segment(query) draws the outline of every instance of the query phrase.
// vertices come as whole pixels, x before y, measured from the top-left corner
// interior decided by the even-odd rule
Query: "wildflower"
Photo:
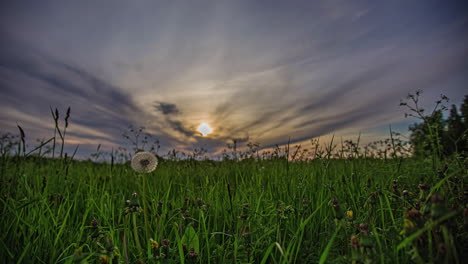
[[[141,212],[142,210],[140,207],[140,205],[138,199],[138,194],[133,192],[131,200],[126,200],[126,206],[124,209],[124,214],[126,215],[130,213]]]
[[[77,263],[81,261],[81,260],[85,258],[85,256],[87,255],[83,254],[83,249],[84,248],[81,247],[77,248],[74,252],[73,259],[75,263]]]
[[[358,226],[361,231],[364,235],[368,235],[369,233],[369,225],[366,223],[360,223],[362,224],[358,224],[360,225]]]
[[[332,202],[335,213],[335,218],[339,220],[343,218],[344,216],[345,211],[342,208],[341,209],[338,201],[335,196],[335,198],[333,198]]]
[[[190,248],[189,251],[188,256],[187,256],[189,260],[190,260],[194,262],[196,261],[199,255],[197,252],[196,253],[194,248]]]
[[[101,255],[100,257],[101,263],[105,264],[109,263],[109,260],[107,256],[105,255]]]
[[[149,152],[139,152],[133,157],[131,162],[131,166],[135,171],[143,173],[149,173],[155,170],[158,164],[158,160],[155,155]]]
[[[156,249],[160,248],[159,247],[159,246],[158,242],[154,240],[151,238],[151,240],[150,238],[151,248]]]
[[[91,236],[92,238],[96,238],[100,235],[99,224],[98,226],[98,221],[94,218],[91,222],[91,228],[92,232]]]
[[[98,227],[98,223],[97,219],[93,218],[92,222],[91,220],[91,225],[93,229],[97,229]]]
[[[358,237],[356,236],[352,236],[351,239],[351,244],[352,248],[356,248],[356,249],[360,247],[360,242]]]
[[[419,184],[419,188],[424,191],[425,191],[429,189],[429,185],[427,184]]]
[[[166,239],[163,239],[161,243],[162,244],[162,248],[165,249],[169,249],[170,243],[171,243],[170,240]]]
[[[407,217],[408,218],[412,219],[416,219],[416,218],[420,217],[421,213],[417,210],[413,208],[408,208],[406,213]]]
[[[412,230],[414,227],[414,223],[410,220],[406,218],[404,220],[404,228],[407,230]]]
[[[352,210],[348,210],[347,212],[346,210],[346,215],[349,220],[352,220],[353,218],[353,211]]]
[[[337,199],[335,198],[337,197],[335,197],[332,202],[333,202],[333,206],[336,210],[337,209],[339,208],[339,203]]]

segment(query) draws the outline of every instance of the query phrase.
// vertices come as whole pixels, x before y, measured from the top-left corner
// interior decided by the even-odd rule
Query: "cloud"
[[[131,124],[142,122],[148,115],[133,102],[131,95],[120,88],[78,67],[60,60],[36,50],[23,43],[10,39],[5,42],[6,46],[0,50],[0,84],[2,112],[0,124],[3,129],[13,130],[17,121],[29,132],[29,138],[40,137],[51,137],[53,130],[53,123],[49,110],[49,106],[58,108],[60,112],[60,126],[63,126],[62,120],[66,107],[71,106],[70,124],[66,134],[70,136],[70,142],[80,142],[87,144],[94,142],[101,142],[109,147],[114,146],[124,145],[121,135],[124,128]],[[95,146],[85,146],[83,147],[94,150]]]
[[[161,102],[155,102],[154,105],[155,109],[165,115],[172,115],[179,114],[180,112],[176,105],[171,103]]]
[[[114,146],[124,144],[120,134],[129,124],[143,125],[162,142],[164,149],[205,147],[217,152],[233,139],[244,142],[254,141],[266,146],[284,143],[290,137],[293,142],[340,131],[358,131],[372,127],[386,125],[389,120],[401,122],[402,114],[397,105],[400,98],[412,90],[422,88],[430,101],[442,91],[452,98],[459,98],[465,93],[468,51],[467,17],[462,4],[443,4],[439,1],[413,1],[409,4],[364,2],[340,3],[329,1],[316,2],[302,1],[296,5],[278,1],[268,3],[261,1],[218,1],[214,4],[154,2],[135,5],[127,1],[116,1],[112,6],[91,2],[61,3],[35,5],[4,4],[0,10],[0,33],[3,42],[0,52],[1,127],[14,130],[16,120],[35,132],[27,134],[42,136],[51,131],[49,105],[63,111],[70,105],[72,109],[70,132],[74,142],[96,142],[100,140]],[[215,131],[208,137],[201,137],[194,129],[202,122],[210,124]]]
[[[395,64],[389,64],[385,63],[377,64],[370,69],[363,71],[348,79],[340,80],[343,77],[339,76],[335,79],[329,79],[328,83],[325,83],[326,89],[321,88],[325,91],[321,96],[316,98],[312,97],[310,98],[312,102],[307,104],[298,110],[298,115],[309,114],[334,104],[334,102],[339,102],[347,98],[354,100],[358,98],[356,95],[358,94],[357,90],[365,88],[371,83],[384,77],[389,75],[396,66]]]
[[[183,124],[181,121],[170,119],[172,118],[167,118],[166,120],[170,127],[176,131],[181,133],[187,137],[191,137],[195,135],[197,133],[191,129],[187,129]]]

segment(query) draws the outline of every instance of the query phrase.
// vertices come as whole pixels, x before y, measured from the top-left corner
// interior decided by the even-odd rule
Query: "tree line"
[[[422,92],[419,90],[413,94],[409,94],[404,101],[399,104],[406,107],[409,111],[404,115],[407,117],[414,117],[420,121],[409,126],[410,136],[409,140],[413,151],[414,156],[418,157],[435,155],[439,157],[446,157],[456,154],[466,158],[468,151],[468,95],[465,96],[460,108],[453,104],[449,108],[445,105],[450,101],[445,95],[441,95],[440,99],[436,101],[434,108],[428,113],[420,104],[420,97]],[[448,116],[444,117],[444,113],[449,109]]]

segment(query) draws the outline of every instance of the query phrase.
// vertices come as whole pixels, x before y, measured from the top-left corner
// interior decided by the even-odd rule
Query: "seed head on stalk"
[[[136,171],[140,173],[149,173],[155,170],[158,164],[158,160],[156,156],[149,152],[138,152],[132,159],[131,163],[131,167]],[[145,238],[147,239],[149,236],[149,228],[147,212],[147,208],[146,185],[146,177],[142,177],[143,183],[142,181],[143,191],[143,208],[145,227]],[[138,237],[136,224],[136,220],[135,215],[132,216],[134,223],[134,229],[135,237]],[[141,246],[138,241],[137,247],[141,255],[142,250]]]
[[[134,155],[131,162],[131,167],[136,171],[142,173],[149,173],[155,170],[158,164],[158,160],[155,155],[149,152],[140,152]]]

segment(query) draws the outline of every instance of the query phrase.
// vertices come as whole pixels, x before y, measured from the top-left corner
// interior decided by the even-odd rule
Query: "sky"
[[[234,139],[240,144],[255,142],[266,148],[287,143],[307,145],[311,138],[337,136],[354,139],[360,134],[363,142],[388,137],[390,124],[395,131],[406,133],[408,125],[416,121],[404,117],[405,109],[399,106],[400,99],[422,88],[424,105],[430,106],[443,93],[451,99],[450,103],[460,104],[468,90],[468,5],[462,1],[425,0],[363,1],[332,0],[310,1],[241,0],[223,1],[141,0],[86,1],[22,1],[1,1],[0,7],[0,132],[18,133],[17,124],[25,130],[28,142],[52,137],[54,124],[50,112],[51,107],[59,110],[62,123],[67,106],[71,108],[70,125],[67,131],[66,143],[69,150],[80,144],[79,155],[89,155],[100,143],[106,151],[126,144],[122,134],[129,125],[142,126],[161,142],[161,153],[173,149],[190,151],[196,148],[206,148],[211,153],[218,153]],[[196,129],[202,123],[208,123],[214,132],[204,137]]]

